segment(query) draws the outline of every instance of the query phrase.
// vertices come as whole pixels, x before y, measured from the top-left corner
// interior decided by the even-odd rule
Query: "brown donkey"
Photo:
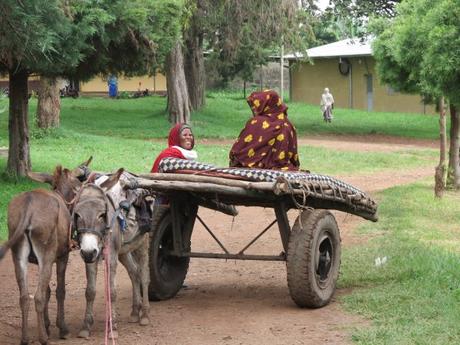
[[[87,172],[86,166],[90,163],[91,159],[73,171],[57,166],[53,175],[29,173],[29,177],[34,180],[51,184],[54,191],[39,189],[22,193],[12,199],[8,208],[8,224],[9,236],[8,240],[0,249],[0,259],[4,256],[8,249],[12,248],[12,253],[16,277],[20,292],[20,305],[22,313],[22,329],[21,344],[29,344],[28,327],[29,300],[27,267],[29,262],[38,264],[39,270],[39,279],[34,299],[37,316],[39,340],[41,344],[48,344],[48,339],[50,322],[48,312],[48,304],[51,292],[49,285],[51,277],[53,263],[56,262],[57,287],[56,294],[58,308],[56,321],[60,338],[66,338],[69,334],[64,317],[65,281],[65,273],[70,249],[69,240],[69,231],[71,220],[68,208],[72,205],[77,191],[81,186],[80,178]]]

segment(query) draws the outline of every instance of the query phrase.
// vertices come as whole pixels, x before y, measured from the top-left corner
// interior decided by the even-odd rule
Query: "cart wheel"
[[[334,294],[339,273],[341,251],[340,236],[339,230],[334,216],[329,211],[321,209],[311,210],[305,211],[297,218],[290,234],[287,258],[287,279],[291,297],[299,307],[304,307],[317,308],[328,304]]]
[[[190,258],[186,257],[179,257],[168,254],[174,249],[173,240],[172,221],[170,212],[168,212],[159,223],[157,227],[152,230],[149,251],[150,282],[149,287],[149,300],[154,301],[166,300],[175,296],[182,287],[188,270]]]

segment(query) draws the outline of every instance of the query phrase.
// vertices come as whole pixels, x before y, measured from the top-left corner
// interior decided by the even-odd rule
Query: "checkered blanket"
[[[317,174],[300,172],[261,169],[233,168],[218,168],[213,165],[194,161],[175,158],[165,158],[160,163],[159,168],[160,172],[171,172],[183,170],[187,170],[213,172],[221,174],[226,174],[237,177],[242,180],[245,180],[259,182],[275,182],[279,177],[283,177],[287,180],[293,182],[297,181],[314,182],[322,184],[326,184],[332,187],[344,188],[354,194],[365,194],[365,193],[354,187],[344,182],[329,176]]]
[[[375,221],[377,220],[377,204],[370,196],[358,189],[344,182],[329,176],[302,172],[285,171],[262,169],[234,168],[220,168],[213,165],[194,161],[174,158],[165,158],[160,162],[159,169],[163,173],[174,172],[185,174],[189,174],[220,177],[259,182],[273,182],[273,192],[278,195],[281,194],[290,194],[295,204],[295,208],[304,208],[313,205],[320,208],[336,209],[363,217],[363,218]]]

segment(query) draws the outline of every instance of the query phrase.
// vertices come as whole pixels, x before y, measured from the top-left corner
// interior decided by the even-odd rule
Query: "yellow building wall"
[[[386,112],[402,112],[435,114],[434,106],[424,105],[419,95],[412,95],[399,93],[384,85],[380,84],[375,69],[375,60],[371,57],[349,58],[351,65],[351,72],[346,76],[342,75],[338,70],[339,58],[315,59],[313,65],[306,63],[299,63],[291,69],[291,100],[319,105],[322,93],[325,87],[329,88],[334,97],[336,107]],[[369,74],[372,76],[372,100],[368,102],[367,83]]]
[[[134,92],[139,90],[143,90],[147,89],[151,92],[166,92],[166,79],[164,75],[159,73],[154,76],[150,77],[149,76],[129,77],[118,77],[118,91],[121,92],[125,91],[130,92]],[[80,91],[84,93],[108,93],[108,89],[107,78],[97,77],[87,82],[82,82],[80,85]]]

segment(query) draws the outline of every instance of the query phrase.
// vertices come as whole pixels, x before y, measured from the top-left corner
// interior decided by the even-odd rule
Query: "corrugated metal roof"
[[[372,56],[371,41],[370,39],[367,39],[362,42],[357,38],[353,39],[347,39],[332,43],[308,49],[306,54],[311,58],[323,58],[342,57],[365,56]],[[305,57],[300,53],[295,53],[284,56],[285,59],[295,59]]]

